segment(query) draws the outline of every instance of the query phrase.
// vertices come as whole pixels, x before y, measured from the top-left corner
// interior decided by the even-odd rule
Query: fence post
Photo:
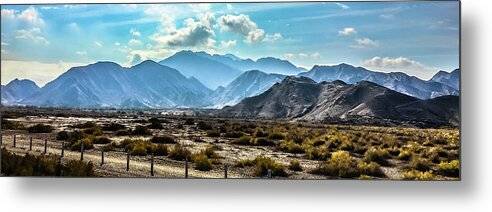
[[[227,179],[228,177],[228,166],[226,163],[224,166],[224,178]]]
[[[188,160],[186,157],[185,162],[185,178],[188,178]]]
[[[81,156],[80,160],[83,161],[84,155],[84,143],[85,142],[81,141]]]
[[[30,138],[29,149],[29,151],[32,151],[32,135]]]
[[[62,141],[61,150],[61,157],[64,157],[64,155],[65,143],[66,142]]]
[[[270,169],[268,169],[268,178],[272,178],[272,170]]]
[[[129,166],[130,158],[130,154],[131,153],[127,152],[127,162],[126,171],[129,171]]]
[[[14,133],[13,138],[13,146],[15,149],[16,145],[16,136]]]
[[[62,176],[63,171],[62,170],[63,166],[62,168],[62,157],[60,157],[58,158],[58,162],[59,174],[58,172],[59,176]]]
[[[47,139],[45,139],[44,142],[44,154],[47,154]]]
[[[104,163],[104,149],[102,149],[101,152],[101,167]]]
[[[152,153],[151,156],[151,176],[154,176],[154,153]]]

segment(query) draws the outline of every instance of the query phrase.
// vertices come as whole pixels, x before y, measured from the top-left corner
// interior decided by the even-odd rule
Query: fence
[[[149,175],[152,177],[156,175],[154,169],[156,164],[155,163],[154,154],[151,154],[149,164],[150,162],[150,166]],[[65,151],[66,145],[64,141],[61,141],[60,149],[61,149],[60,156],[60,164],[65,156]],[[126,171],[129,172],[131,167],[131,156],[129,152],[126,152]],[[184,178],[189,178],[189,163],[187,159],[185,159],[184,164]],[[43,152],[42,154],[48,154],[48,149],[59,149],[57,148],[51,148],[47,145],[50,143],[48,139],[44,139]],[[101,157],[100,162],[100,167],[107,163],[105,160],[105,152],[103,148],[101,148],[100,151],[101,152],[100,157]],[[13,139],[12,148],[21,148],[17,146],[21,143],[18,140],[17,135],[13,134]],[[80,153],[80,160],[83,161],[84,159],[84,154],[85,150],[83,142],[81,142]],[[28,152],[33,151],[33,137],[29,135],[29,145]],[[226,179],[228,178],[228,170],[229,168],[227,164],[224,164],[224,169],[223,178]],[[272,174],[271,170],[268,170],[267,178],[272,178]],[[2,145],[9,145],[4,142],[2,142]],[[58,144],[60,142],[52,142]]]

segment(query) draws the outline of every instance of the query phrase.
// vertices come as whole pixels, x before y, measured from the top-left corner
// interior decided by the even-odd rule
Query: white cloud
[[[76,51],[75,53],[80,56],[86,56],[87,54],[87,52],[85,51]]]
[[[71,23],[67,25],[68,29],[72,32],[80,32],[80,28],[78,24],[74,22]]]
[[[380,18],[387,19],[393,19],[394,17],[394,15],[392,14],[383,14],[379,15]]]
[[[17,31],[16,32],[15,38],[18,39],[22,39],[29,40],[36,44],[47,45],[51,44],[50,43],[44,36],[43,38],[40,28],[35,27],[37,28],[15,30]]]
[[[390,72],[404,72],[410,75],[419,77],[423,79],[430,79],[437,70],[437,68],[427,66],[417,61],[408,58],[402,57],[390,58],[392,57],[373,57],[373,58],[365,60],[362,63],[363,66],[370,69],[375,69],[379,71]]]
[[[20,23],[18,24],[25,25],[25,27],[44,27],[45,23],[38,12],[35,8],[31,6],[24,10],[19,12],[19,11],[11,9],[2,9],[1,11],[2,21],[3,19],[7,20],[13,24]]]
[[[99,41],[94,41],[94,45],[98,47],[103,47],[103,43]]]
[[[356,29],[352,27],[347,27],[342,30],[338,31],[338,34],[341,36],[349,36],[357,33]]]
[[[258,28],[257,24],[250,19],[249,16],[242,14],[239,15],[224,15],[219,18],[219,25],[223,31],[229,31],[240,34],[244,36],[247,43],[254,43],[262,41],[265,37],[265,30]]]
[[[122,44],[118,42],[115,42],[114,45],[116,46],[120,46]]]
[[[211,7],[212,6],[208,3],[191,3],[193,4],[188,4],[191,10],[195,13],[202,13],[210,11]]]
[[[284,37],[279,33],[275,33],[273,34],[267,34],[264,39],[263,41],[268,42],[274,42],[282,39]]]
[[[129,39],[128,45],[132,47],[135,47],[143,45],[143,43],[139,40],[135,39],[131,39],[130,41]]]
[[[340,3],[335,3],[336,5],[343,9],[349,9],[350,7],[348,5]]]
[[[162,23],[165,29],[152,35],[151,38],[159,44],[165,47],[185,47],[208,46],[212,45],[216,42],[212,38],[215,34],[212,28],[213,23],[214,19],[213,14],[207,13],[203,15],[198,20],[191,18],[186,19],[183,27],[177,28],[174,26],[170,26],[167,22],[170,20],[162,20],[167,23]]]
[[[368,48],[377,47],[379,46],[379,42],[374,40],[372,40],[368,38],[357,38],[359,39],[355,39],[356,44],[349,47],[354,48]]]
[[[83,64],[66,62],[61,61],[53,63],[48,63],[33,61],[1,60],[2,73],[1,84],[5,84],[16,78],[25,79],[30,79],[37,83],[40,86],[44,86],[48,82],[53,80],[60,75],[65,72],[72,67],[84,65]]]
[[[133,65],[131,66],[141,63],[143,61],[141,56],[139,55],[141,54],[134,54],[131,58],[130,65]]]
[[[141,35],[141,33],[140,32],[133,28],[131,29],[130,30],[130,34],[134,37],[140,37]]]
[[[289,60],[290,59],[319,59],[321,58],[321,54],[319,52],[316,52],[312,53],[288,53],[284,54],[284,58]]]
[[[226,4],[227,9],[229,10],[233,10],[234,9],[232,5],[233,4]]]
[[[226,41],[221,41],[221,47],[224,48],[230,48],[235,46],[237,42],[236,40],[230,40]]]

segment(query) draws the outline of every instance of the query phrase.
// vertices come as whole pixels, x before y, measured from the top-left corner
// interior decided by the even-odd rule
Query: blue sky
[[[221,54],[230,53],[240,57],[254,59],[271,56],[289,60],[295,64],[309,69],[316,64],[330,64],[347,63],[383,72],[400,71],[428,80],[438,70],[452,71],[459,66],[459,14],[458,1],[444,2],[378,2],[274,3],[230,3],[195,4],[83,5],[20,5],[2,6],[1,25],[1,45],[2,85],[15,78],[30,78],[41,86],[52,80],[71,67],[101,61],[113,61],[127,67],[146,59],[159,61],[178,51],[185,49]]]

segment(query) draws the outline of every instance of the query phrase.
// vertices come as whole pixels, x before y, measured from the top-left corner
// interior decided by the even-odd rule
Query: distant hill
[[[26,98],[30,96],[39,91],[40,88],[33,81],[26,79],[18,80],[20,79],[14,79],[6,85],[2,85],[1,88],[1,103],[4,105],[14,105]]]
[[[460,69],[455,69],[455,70],[449,73],[444,71],[440,71],[434,75],[431,79],[431,81],[438,82],[449,86],[455,88],[453,89],[459,90],[460,82]]]
[[[285,75],[275,74],[269,74],[256,70],[251,70],[245,72],[238,77],[233,81],[224,87],[220,87],[213,92],[211,98],[215,108],[222,108],[223,106],[236,104],[244,98],[257,95],[269,89],[273,85],[278,82],[282,81],[282,79],[286,77]]]
[[[347,84],[340,80],[318,83],[309,78],[288,76],[281,82],[276,84],[262,94],[244,99],[238,105],[223,108],[219,113],[220,116],[245,118],[250,117],[273,119],[287,119],[317,121],[322,121],[334,119],[354,119],[373,118],[406,121],[420,121],[444,124],[455,124],[455,118],[459,116],[459,111],[453,110],[459,106],[455,100],[460,98],[455,96],[442,97],[429,100],[423,100],[397,92],[371,82],[364,81],[354,84]],[[440,106],[447,103],[452,104],[448,108]],[[437,114],[435,110],[441,110]]]
[[[206,98],[205,98],[211,91],[194,78],[187,78],[174,69],[159,64],[153,61],[146,61],[129,68],[125,68],[115,63],[109,62],[100,62],[90,65],[72,68],[42,88],[34,95],[20,102],[27,105],[44,106],[79,107],[110,107],[133,108],[152,108],[175,107],[199,107],[210,104]]]
[[[453,87],[442,83],[430,80],[431,81],[426,81],[413,76],[410,76],[401,72],[397,72],[387,73],[371,71],[361,67],[356,67],[342,63],[342,64],[331,66],[314,66],[310,71],[301,73],[298,75],[308,77],[318,82],[327,81],[341,80],[347,83],[352,84],[362,81],[370,81],[396,91],[422,99],[427,99],[447,95],[459,95],[459,91]]]

